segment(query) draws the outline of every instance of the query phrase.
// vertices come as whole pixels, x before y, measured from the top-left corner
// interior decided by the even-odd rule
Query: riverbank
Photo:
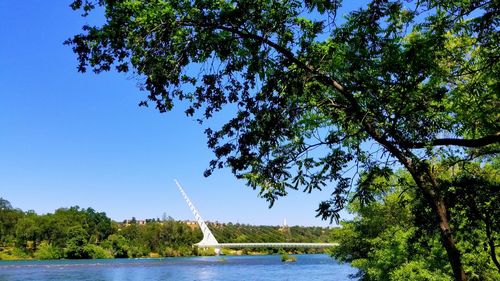
[[[0,261],[32,261],[55,260],[89,260],[112,259],[119,259],[111,256],[100,258],[99,257],[91,258],[72,259],[62,258],[38,258],[30,255],[17,248],[9,247],[2,250],[0,248]],[[221,256],[254,256],[277,255],[275,256],[284,255],[320,255],[326,253],[306,253],[294,251],[285,251],[281,249],[277,250],[258,251],[256,250],[241,249],[237,250],[233,249],[222,249]],[[197,255],[169,256],[161,256],[160,254],[152,252],[147,255],[138,257],[130,258],[133,259],[159,259],[164,258],[187,257],[207,257],[216,256],[215,252],[211,249],[205,250],[197,249]]]

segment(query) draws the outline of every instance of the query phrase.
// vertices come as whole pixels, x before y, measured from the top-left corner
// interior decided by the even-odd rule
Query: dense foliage
[[[362,280],[451,280],[451,269],[447,261],[443,247],[439,242],[439,234],[433,226],[432,221],[428,219],[431,214],[422,197],[407,185],[412,179],[407,173],[399,172],[398,174],[385,178],[379,178],[375,180],[379,186],[375,201],[365,204],[355,198],[349,206],[349,210],[357,216],[354,220],[342,222],[342,229],[334,235],[340,246],[333,249],[333,255],[340,261],[350,262],[359,269],[358,277]],[[454,226],[457,245],[463,254],[463,262],[465,271],[471,280],[500,280],[500,265],[498,261],[500,254],[496,249],[500,243],[500,179],[500,175],[495,167],[491,165],[481,167],[478,163],[471,165],[440,165],[440,180],[448,187],[446,197],[448,201],[450,222]]]
[[[99,258],[123,258],[173,256],[214,255],[213,249],[198,249],[192,245],[202,240],[202,234],[197,225],[171,219],[150,219],[140,222],[134,219],[120,223],[114,222],[103,213],[97,212],[91,208],[84,209],[76,207],[58,209],[53,214],[39,215],[31,211],[25,212],[13,208],[7,200],[0,198],[0,259],[34,258],[39,259],[57,259],[61,258],[76,259]],[[218,241],[227,243],[246,242],[329,242],[331,235],[330,229],[319,227],[307,227],[251,226],[253,225],[208,223]],[[274,253],[281,249],[246,249],[239,252],[226,249],[225,253],[246,253],[253,252]],[[291,249],[291,252],[318,252],[318,250]]]
[[[208,145],[216,154],[205,175],[226,166],[272,203],[291,189],[313,190],[331,187],[333,195],[320,204],[317,214],[326,219],[337,219],[352,191],[365,201],[373,200],[374,194],[369,181],[379,175],[388,174],[394,166],[402,166],[411,176],[414,188],[432,211],[428,218],[440,232],[440,239],[457,280],[467,280],[462,261],[463,253],[458,249],[449,215],[450,202],[446,183],[441,183],[434,162],[452,159],[468,162],[479,156],[497,154],[500,141],[499,115],[500,71],[500,4],[498,0],[381,0],[349,1],[349,10],[341,10],[341,0],[235,0],[231,1],[195,0],[74,0],[71,8],[82,10],[84,15],[104,12],[105,20],[97,26],[85,25],[82,33],[66,41],[78,56],[78,71],[91,69],[97,73],[115,68],[118,72],[132,72],[149,98],[141,104],[153,103],[161,112],[170,111],[177,99],[189,101],[186,115],[195,115],[203,123],[224,109],[232,115],[222,127],[206,128]],[[371,174],[365,181],[355,182],[359,172]],[[344,18],[337,17],[338,11],[346,13]]]

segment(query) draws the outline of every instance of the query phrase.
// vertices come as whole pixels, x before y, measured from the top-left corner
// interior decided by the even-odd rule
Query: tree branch
[[[298,66],[303,69],[315,74],[322,76],[322,80],[329,80],[329,83],[334,86],[335,89],[342,93],[345,93],[345,88],[337,81],[332,78],[325,75],[321,73],[315,69],[310,65],[298,59],[293,52],[282,46],[272,41],[267,38],[254,33],[243,31],[235,27],[218,24],[204,23],[197,23],[200,25],[211,28],[223,30],[236,34],[242,37],[242,38],[251,39],[262,42],[271,47],[281,54],[290,61]],[[186,25],[191,26],[195,24],[180,21],[179,24],[186,26]]]
[[[424,148],[428,146],[451,146],[451,145],[455,146],[470,147],[470,148],[481,147],[491,144],[500,143],[500,132],[492,135],[485,136],[477,139],[464,139],[450,138],[436,139],[429,142],[425,142],[413,143],[407,146],[409,148]]]

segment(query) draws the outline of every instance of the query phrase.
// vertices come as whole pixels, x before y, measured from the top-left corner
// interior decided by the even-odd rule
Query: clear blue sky
[[[185,117],[182,106],[167,114],[161,114],[154,110],[136,106],[146,93],[138,91],[135,80],[122,74],[108,73],[99,75],[77,73],[75,56],[69,48],[61,43],[79,31],[84,20],[67,6],[71,1],[32,1],[0,1],[0,196],[10,201],[14,207],[41,213],[53,212],[56,208],[73,206],[90,207],[107,213],[112,219],[120,221],[133,216],[139,219],[160,217],[165,213],[177,219],[192,219],[192,215],[172,180],[177,177],[205,219],[241,223],[279,225],[285,217],[289,225],[329,225],[315,216],[314,211],[321,200],[328,198],[329,190],[307,194],[291,191],[288,196],[279,200],[272,209],[267,209],[267,202],[257,197],[257,193],[235,179],[228,170],[219,170],[207,179],[202,174],[212,156],[206,145],[203,129],[191,118]]]

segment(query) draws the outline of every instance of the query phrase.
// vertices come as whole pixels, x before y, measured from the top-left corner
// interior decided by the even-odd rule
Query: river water
[[[291,263],[282,263],[279,255],[266,255],[262,256],[233,256],[211,257],[166,258],[158,259],[120,259],[98,260],[64,260],[42,261],[0,261],[0,281],[27,280],[47,281],[60,280],[94,280],[98,281],[139,280],[174,280],[178,281],[231,280],[245,281],[250,280],[315,280],[319,281],[326,280],[334,280],[343,281],[352,280],[347,277],[357,271],[348,264],[339,264],[327,255],[296,255],[298,261]]]

